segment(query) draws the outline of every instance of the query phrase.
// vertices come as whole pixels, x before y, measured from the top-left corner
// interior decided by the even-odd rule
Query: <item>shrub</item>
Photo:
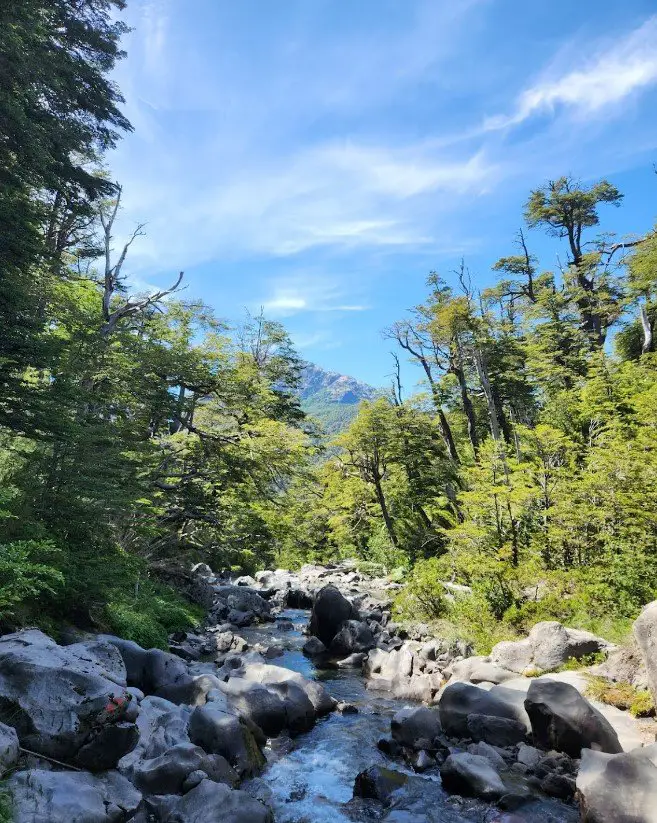
[[[655,708],[651,693],[644,689],[638,689],[626,682],[612,682],[603,677],[587,675],[589,682],[585,693],[588,697],[629,712],[636,717],[647,717],[655,714]]]
[[[415,619],[434,620],[445,616],[448,611],[448,602],[445,596],[445,589],[441,581],[442,568],[439,559],[433,558],[427,560],[421,560],[416,563],[408,577],[407,584],[397,597],[394,604],[395,612],[398,616],[408,619]]]
[[[53,564],[59,552],[51,541],[23,540],[0,545],[0,620],[12,617],[18,607],[27,606],[45,593],[53,595],[62,586],[64,579],[61,573]]]

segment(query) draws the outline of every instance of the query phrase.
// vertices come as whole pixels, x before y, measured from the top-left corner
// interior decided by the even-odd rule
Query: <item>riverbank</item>
[[[540,674],[540,664],[595,653],[613,657],[618,651],[604,640],[552,624],[540,624],[525,642],[503,645],[487,658],[474,656],[467,644],[430,637],[421,626],[410,629],[392,621],[391,602],[395,584],[364,575],[351,568],[304,567],[298,575],[278,570],[228,583],[203,566],[195,568],[193,596],[209,610],[200,630],[172,636],[170,652],[147,650],[114,636],[85,637],[63,647],[34,629],[0,637],[0,771],[6,772],[16,823],[206,823],[303,823],[384,820],[390,823],[561,821],[621,821],[625,818],[604,816],[609,790],[625,799],[633,789],[632,779],[613,777],[616,762],[640,766],[642,792],[650,802],[657,777],[650,741],[655,727],[635,722],[628,714],[583,699],[584,677],[572,672]]]

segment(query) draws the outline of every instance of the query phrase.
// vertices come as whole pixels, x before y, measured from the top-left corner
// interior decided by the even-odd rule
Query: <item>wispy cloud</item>
[[[272,282],[268,296],[261,302],[262,308],[271,317],[287,317],[303,313],[360,312],[365,311],[370,307],[360,303],[345,302],[346,286],[341,276],[331,276],[315,272],[308,272],[301,274],[284,276]]]
[[[657,16],[648,19],[644,24],[613,44],[606,42],[600,46],[597,54],[583,65],[557,75],[557,66],[553,63],[537,82],[522,92],[516,102],[515,110],[511,114],[492,117],[485,121],[484,130],[496,130],[518,125],[538,113],[553,112],[561,106],[580,117],[598,113],[626,99],[631,95],[657,83]]]

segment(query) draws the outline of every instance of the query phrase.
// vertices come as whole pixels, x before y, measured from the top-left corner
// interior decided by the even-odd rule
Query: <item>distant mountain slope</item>
[[[334,434],[345,428],[357,413],[359,403],[363,400],[371,400],[381,393],[371,386],[354,378],[335,372],[327,371],[311,363],[306,363],[303,370],[299,392],[302,407],[307,414],[317,420],[328,434]]]

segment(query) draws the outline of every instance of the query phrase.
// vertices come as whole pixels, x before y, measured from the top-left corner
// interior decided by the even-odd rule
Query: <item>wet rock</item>
[[[182,792],[186,793],[200,784],[201,781],[205,779],[210,779],[207,773],[199,769],[190,773],[185,780],[182,786]]]
[[[341,669],[362,669],[366,656],[364,652],[355,652],[343,659],[336,662],[335,665]]]
[[[310,637],[305,643],[302,648],[302,651],[304,655],[310,658],[319,657],[326,654],[327,649],[323,642],[316,637]]]
[[[155,812],[160,823],[209,823],[209,821],[221,821],[221,823],[274,823],[271,810],[245,792],[231,789],[225,785],[205,780],[182,797],[173,795],[150,798],[148,803]]]
[[[436,765],[436,761],[429,753],[424,750],[420,750],[417,754],[412,763],[414,770],[419,773],[422,773]]]
[[[491,800],[501,797],[506,791],[502,780],[487,758],[465,752],[450,755],[440,769],[442,784],[446,791],[457,794]]]
[[[125,671],[120,657],[111,646],[94,642],[87,645],[83,643],[62,647],[38,630],[28,630],[0,637],[0,719],[14,728],[22,746],[45,755],[93,769],[112,768],[136,744],[136,726],[124,720],[132,698],[125,687]]]
[[[548,750],[553,749],[564,752],[572,757],[579,757],[583,748],[591,748],[610,753],[617,753],[622,751],[618,736],[607,720],[571,685],[547,679],[534,680],[529,688],[525,702],[525,707],[531,720],[534,742],[537,747]]]
[[[369,798],[385,803],[389,802],[393,794],[405,785],[408,779],[406,775],[397,771],[378,766],[373,766],[358,774],[355,780],[353,793],[355,797]]]
[[[657,743],[628,753],[609,754],[584,748],[576,783],[582,823],[657,823]]]
[[[286,632],[294,631],[295,627],[293,621],[283,619],[276,622],[276,627],[279,631]]]
[[[352,604],[341,593],[338,588],[330,583],[318,592],[312,609],[310,623],[310,633],[317,637],[328,647],[335,636],[340,630],[345,621],[349,620],[356,616]]]
[[[356,621],[358,620],[348,620],[333,638],[329,647],[329,652],[336,657],[344,657],[351,654],[361,652],[365,652],[373,648],[375,644],[374,636],[367,623]]]
[[[358,714],[358,708],[354,704],[346,702],[341,702],[337,704],[336,710],[341,714]]]
[[[15,729],[0,722],[0,779],[17,764],[19,756],[19,741]]]
[[[141,802],[142,794],[126,779],[113,770],[97,777],[85,772],[59,772],[35,769],[14,773],[6,784],[13,801],[13,823],[122,823],[133,817]]]
[[[542,757],[542,753],[534,747],[520,742],[517,755],[517,762],[522,764],[529,769],[534,769],[538,764]]]
[[[391,720],[391,731],[393,739],[403,745],[416,750],[426,749],[431,750],[436,748],[435,741],[443,734],[439,715],[436,710],[425,707],[407,707],[396,713]]]
[[[188,731],[190,741],[202,747],[206,752],[222,755],[241,777],[256,775],[265,763],[264,756],[252,730],[243,719],[210,704],[194,709],[189,720]]]
[[[502,748],[512,746],[525,740],[527,733],[525,725],[513,719],[473,713],[466,719],[470,737],[477,742],[482,741]]]
[[[574,797],[576,786],[574,777],[553,772],[548,775],[541,781],[540,785],[541,791],[550,796],[566,801],[570,800]]]

